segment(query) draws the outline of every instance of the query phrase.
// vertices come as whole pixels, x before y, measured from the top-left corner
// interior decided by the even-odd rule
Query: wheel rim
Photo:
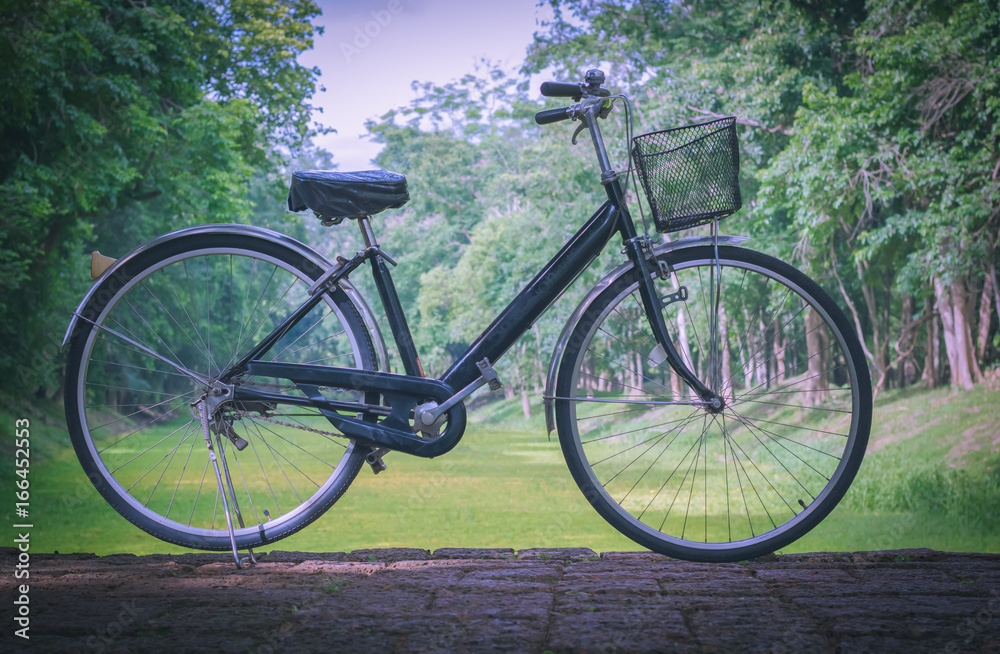
[[[84,362],[76,391],[84,442],[97,470],[113,492],[139,514],[172,532],[204,539],[228,540],[221,498],[208,457],[201,424],[188,407],[206,388],[186,373],[212,381],[304,300],[310,279],[280,257],[240,248],[203,248],[164,259],[123,284],[93,322],[109,329],[91,329],[83,346]],[[264,531],[278,535],[294,530],[334,487],[350,481],[360,460],[353,441],[313,432],[331,432],[330,424],[314,410],[264,406],[228,405],[210,432],[220,461],[226,461],[246,527],[235,525],[237,538],[264,538]],[[328,298],[273,347],[266,359],[363,367],[362,347],[338,306]],[[285,381],[247,378],[245,382],[266,391]],[[141,345],[182,366],[182,371],[136,347]],[[329,392],[327,397],[357,401],[357,394]],[[240,453],[230,435],[246,440],[247,446]]]
[[[724,371],[725,355],[710,356],[710,309],[714,297],[709,293],[711,257],[674,264],[676,279],[689,290],[690,300],[670,304],[665,310],[668,329],[691,368],[707,380],[710,359],[722,380],[726,407],[716,415],[704,410],[699,399],[678,395],[657,359],[634,284],[620,292],[595,319],[583,341],[589,346],[575,360],[566,405],[576,436],[568,446],[583,465],[574,473],[587,493],[596,493],[604,502],[594,504],[614,523],[624,521],[637,539],[654,549],[662,543],[691,551],[726,552],[778,547],[801,536],[834,506],[856,470],[859,427],[860,385],[846,339],[819,301],[808,302],[809,293],[789,277],[748,261],[723,260],[722,322],[725,333],[730,368]],[[825,337],[810,364],[809,348]],[[806,305],[820,320],[808,318]],[[663,294],[678,290],[670,284]]]

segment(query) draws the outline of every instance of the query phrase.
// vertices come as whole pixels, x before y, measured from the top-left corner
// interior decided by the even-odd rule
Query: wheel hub
[[[707,412],[713,415],[717,415],[723,412],[726,407],[726,404],[722,396],[715,395],[707,400],[708,403],[705,408]]]

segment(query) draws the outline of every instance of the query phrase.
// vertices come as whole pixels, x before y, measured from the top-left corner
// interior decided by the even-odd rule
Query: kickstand
[[[218,450],[221,455],[222,467],[227,487],[231,496],[234,511],[240,528],[245,528],[244,521],[238,503],[236,494],[229,471],[224,449],[221,432],[216,436]],[[247,547],[248,555],[245,561],[252,565],[256,565],[257,561],[252,549]],[[232,527],[229,528],[232,536]]]
[[[214,469],[219,491],[222,497],[226,522],[230,537],[232,551],[237,569],[242,569],[242,563],[236,543],[234,530],[228,504],[226,488],[223,482],[216,455],[211,438],[207,406],[207,396],[200,399],[197,403],[207,449],[209,450],[209,457]],[[251,563],[257,563],[251,550],[249,559]]]

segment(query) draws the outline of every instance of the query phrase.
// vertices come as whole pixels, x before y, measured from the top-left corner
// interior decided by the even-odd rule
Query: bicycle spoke
[[[631,493],[670,447],[680,435],[681,431],[695,419],[692,415],[692,418],[683,422],[683,424],[679,425],[673,429],[662,434],[660,439],[648,448],[650,449],[661,441],[672,431],[678,432],[667,443],[661,451],[659,455],[654,459],[625,495],[619,503],[623,503]]]
[[[163,420],[167,416],[174,411],[178,409],[182,405],[179,405],[169,412],[161,415],[151,421],[140,426],[135,429],[122,438],[99,450],[99,454],[119,444],[143,430],[154,424]]]
[[[153,495],[157,489],[178,450],[190,434],[185,434],[177,443],[170,453],[170,457],[167,461],[155,483],[150,491],[144,504],[144,506],[148,506],[151,500]]]
[[[189,342],[197,349],[203,353],[207,354],[207,348],[200,334],[197,330],[195,332],[199,337],[201,344],[197,343],[187,332],[187,331],[174,316],[173,312],[167,310],[167,309],[152,290],[149,289],[148,284],[143,282],[138,286],[145,290],[154,300],[161,310],[177,327]],[[181,303],[181,309],[188,318],[188,322],[194,327],[186,310]],[[176,292],[174,294],[176,298]]]
[[[275,504],[276,509],[281,513],[280,503],[277,498],[263,462],[257,449],[255,443],[255,439],[251,439],[250,444],[264,480],[270,495]],[[256,422],[250,423],[256,433],[256,436],[263,442],[263,438]],[[241,417],[241,424],[247,424]]]
[[[185,400],[160,416],[161,418],[172,413],[181,407],[187,404],[187,400],[193,397],[198,391],[193,389],[192,391],[169,397],[165,400],[149,406],[136,404],[94,405],[88,405],[88,408],[97,408],[97,406],[120,408],[127,406],[140,406],[142,408],[131,413],[125,414],[114,420],[92,427],[92,432],[128,419],[134,416],[146,413],[150,410],[158,408],[163,405],[181,398],[185,398]],[[125,387],[109,387],[125,390],[132,390]]]
[[[168,518],[177,496],[178,491],[179,491],[193,452],[198,439],[193,437],[188,454],[180,473],[169,503],[163,515]]]

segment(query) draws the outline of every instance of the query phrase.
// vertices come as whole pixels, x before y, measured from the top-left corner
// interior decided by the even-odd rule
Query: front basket
[[[644,191],[651,209],[658,232],[671,232],[698,226],[730,215],[742,207],[738,181],[739,157],[734,116],[703,123],[640,135],[633,139],[632,155]]]

